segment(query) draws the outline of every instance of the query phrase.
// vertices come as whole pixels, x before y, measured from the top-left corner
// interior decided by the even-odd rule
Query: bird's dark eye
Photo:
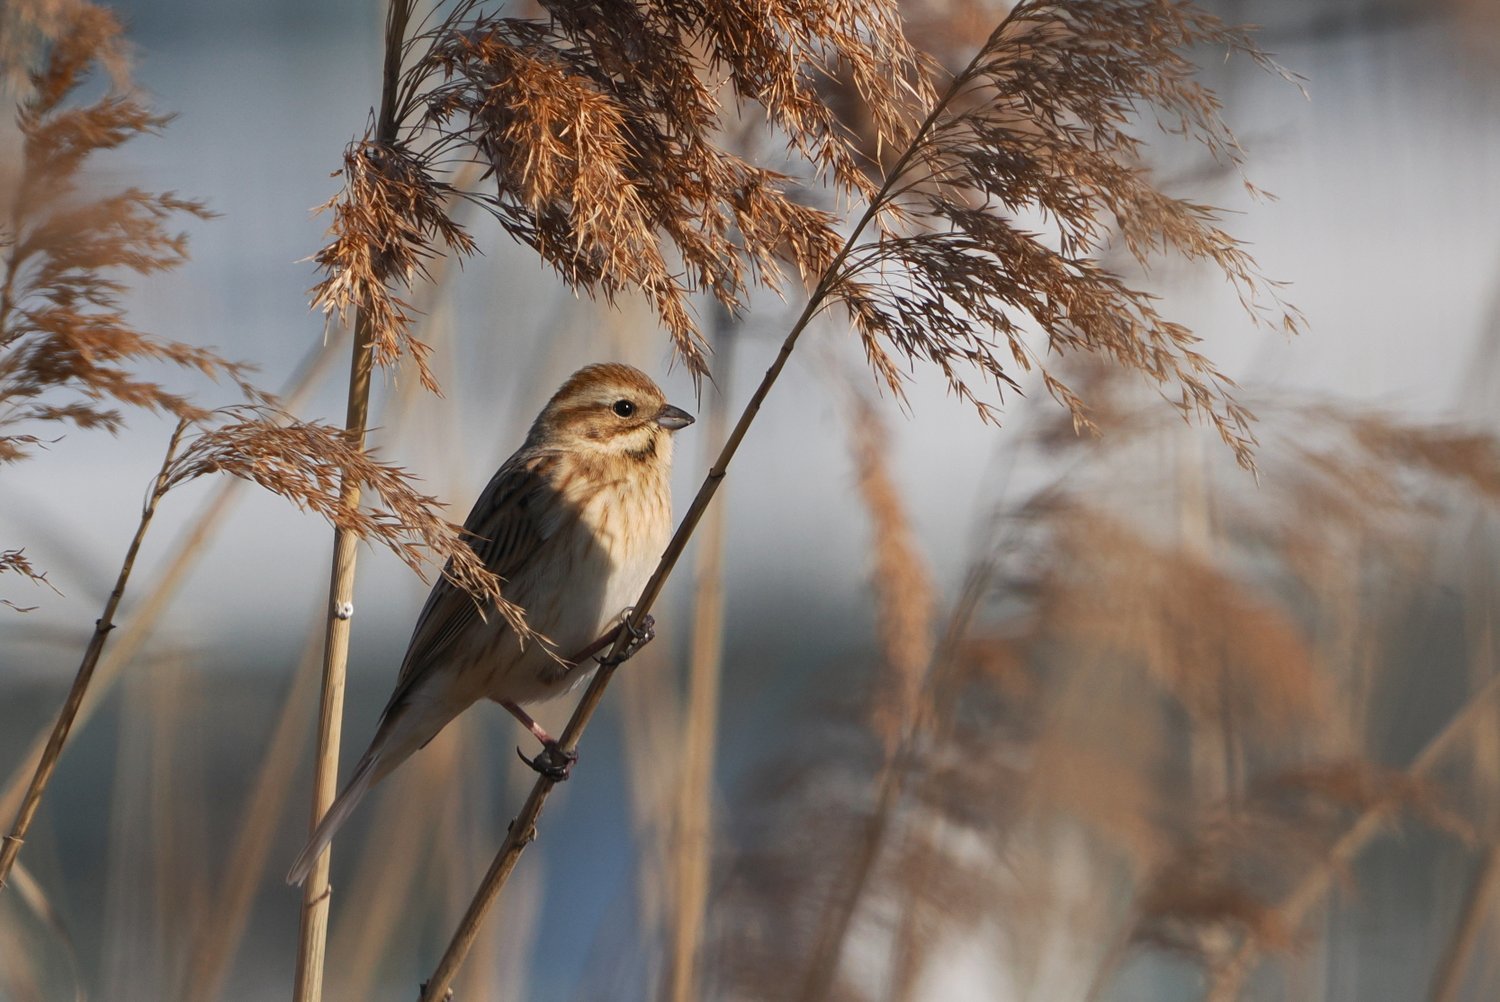
[[[628,399],[620,399],[613,404],[612,409],[615,414],[623,418],[629,418],[636,412],[636,405]]]

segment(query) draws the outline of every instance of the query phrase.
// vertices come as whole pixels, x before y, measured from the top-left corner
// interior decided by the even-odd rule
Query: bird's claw
[[[518,746],[517,755],[524,763],[543,776],[555,782],[566,781],[569,777],[573,766],[579,759],[577,751],[563,751],[555,740],[544,744],[541,751],[533,758],[527,758]]]
[[[656,637],[654,617],[648,614],[642,616],[638,625],[632,622],[633,607],[625,609],[619,627],[629,639],[616,655],[606,655],[597,659],[602,664],[619,665],[633,657]]]
[[[630,637],[622,653],[623,658],[627,660],[652,641],[656,635],[654,616],[647,614],[642,616],[638,626],[633,625],[629,617],[622,621],[622,627]]]

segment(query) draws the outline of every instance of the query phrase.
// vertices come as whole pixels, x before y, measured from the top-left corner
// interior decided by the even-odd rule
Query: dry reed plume
[[[906,40],[895,8],[882,4],[830,8],[818,17],[774,6],[756,15],[727,5],[615,5],[599,10],[549,3],[547,20],[500,17],[467,0],[436,14],[437,23],[389,39],[383,116],[390,139],[367,135],[346,154],[344,191],[332,202],[334,239],[317,258],[327,274],[314,296],[324,310],[367,309],[377,362],[411,354],[426,382],[425,347],[408,336],[409,313],[390,287],[419,281],[432,254],[473,252],[473,237],[447,214],[442,200],[454,194],[479,204],[576,287],[609,295],[634,288],[650,299],[682,360],[700,374],[707,366],[687,295],[703,289],[732,309],[742,305],[752,279],[782,288],[784,259],[809,283],[827,282],[818,299],[844,302],[877,372],[899,393],[903,361],[936,363],[957,393],[993,416],[983,390],[1014,386],[1010,366],[1027,371],[1047,352],[1100,352],[1155,379],[1183,410],[1210,419],[1248,462],[1248,419],[1189,331],[1162,318],[1150,299],[1096,261],[1113,237],[1140,262],[1165,252],[1213,263],[1233,283],[1250,313],[1284,330],[1299,326],[1236,240],[1217,226],[1217,209],[1158,191],[1140,160],[1139,108],[1151,106],[1161,129],[1196,141],[1233,168],[1243,157],[1212,93],[1195,80],[1189,49],[1218,46],[1281,72],[1245,34],[1186,4],[1029,2],[1017,5],[935,103],[925,58]],[[762,107],[812,173],[866,200],[879,234],[840,253],[837,216],[798,205],[789,192],[798,180],[757,167],[716,145],[729,101]],[[493,187],[457,192],[446,180],[455,160],[485,165]],[[902,152],[881,184],[863,147]],[[823,75],[851,85],[835,102],[810,83]],[[1085,421],[1082,402],[1049,377],[1048,387]],[[858,132],[837,113],[857,100],[864,114]]]
[[[481,600],[508,612],[510,607],[500,601],[499,582],[461,536],[461,527],[436,514],[441,502],[417,490],[412,474],[378,461],[369,451],[351,447],[343,431],[323,423],[292,420],[265,405],[221,409],[188,443],[169,471],[167,489],[212,473],[226,473],[252,481],[357,538],[387,548],[422,577],[435,560],[443,561],[443,574]],[[343,503],[339,490],[342,480],[354,481],[378,502],[373,506],[351,507]]]
[[[14,573],[36,585],[44,585],[57,592],[48,582],[46,573],[35,567],[25,555],[24,549],[0,550],[0,573]],[[35,606],[21,606],[8,599],[0,599],[0,604],[22,612],[33,611]]]
[[[115,274],[148,275],[177,267],[186,259],[186,236],[168,229],[179,217],[210,218],[202,203],[133,188],[100,193],[87,184],[84,173],[92,157],[164,128],[171,117],[153,113],[135,97],[115,91],[82,106],[67,103],[98,65],[118,68],[122,61],[120,27],[108,10],[82,3],[48,47],[46,63],[32,74],[30,93],[19,106],[17,122],[21,136],[20,163],[6,194],[10,210],[3,229],[5,253],[0,305],[0,461],[13,462],[46,443],[39,432],[17,429],[20,424],[56,424],[118,431],[124,423],[116,404],[165,412],[180,418],[202,417],[203,411],[183,396],[146,379],[132,369],[157,361],[214,376],[240,377],[245,369],[206,349],[157,337],[132,327],[121,303],[127,286]]]
[[[698,374],[708,371],[689,295],[705,289],[727,307],[740,307],[752,281],[780,287],[784,260],[806,281],[821,275],[839,246],[834,217],[793,200],[794,179],[747,162],[717,144],[724,127],[719,71],[734,103],[757,103],[812,167],[844,190],[873,192],[851,138],[812,85],[827,62],[849,68],[888,138],[900,143],[911,130],[907,94],[927,92],[892,5],[839,5],[816,17],[789,6],[751,12],[729,5],[613,4],[601,9],[551,3],[545,21],[497,16],[474,0],[462,0],[434,14],[437,22],[406,34],[410,11],[394,4],[379,135],[367,133],[345,156],[345,190],[332,202],[334,239],[317,257],[327,276],[314,293],[322,309],[368,311],[376,360],[385,365],[408,353],[429,386],[425,346],[409,337],[410,314],[390,286],[416,282],[435,252],[472,253],[473,239],[441,202],[454,193],[487,210],[509,234],[532,247],[572,286],[611,297],[625,290],[638,290],[652,303],[681,357]],[[446,177],[456,161],[476,161],[488,168],[492,188],[454,191]]]

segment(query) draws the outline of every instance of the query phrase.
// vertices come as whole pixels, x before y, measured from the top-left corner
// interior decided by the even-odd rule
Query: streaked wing
[[[516,453],[499,469],[477,500],[463,526],[467,540],[486,566],[504,580],[507,597],[523,604],[529,596],[514,594],[509,586],[526,575],[525,571],[570,515],[558,501],[546,475],[557,459],[552,453],[527,451]],[[392,706],[424,672],[443,662],[457,639],[479,622],[479,610],[473,598],[443,577],[436,583],[418,617],[391,701]]]

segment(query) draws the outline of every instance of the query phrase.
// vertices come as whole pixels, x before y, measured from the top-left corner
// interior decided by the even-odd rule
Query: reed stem
[[[308,831],[313,830],[336,796],[348,653],[351,630],[358,537],[351,529],[335,528],[326,626],[312,806]],[[320,855],[304,884],[294,998],[298,1002],[321,1002],[331,891],[328,881],[332,847]],[[362,449],[366,438],[373,357],[373,322],[366,308],[356,310],[345,426],[345,432],[352,446]],[[391,144],[398,139],[397,96],[403,49],[411,10],[410,0],[392,0],[388,9],[385,35],[382,96],[375,137],[376,143]],[[340,488],[341,503],[352,509],[360,504],[361,484],[346,474]]]
[[[114,624],[114,620],[145,535],[154,517],[158,503],[168,490],[169,474],[188,424],[180,421],[173,431],[162,463],[143,507],[142,514],[113,587],[95,627],[59,717],[53,728],[20,806],[10,832],[0,843],[0,890],[4,887],[26,838],[45,791],[54,773],[63,748],[81,707]]]

